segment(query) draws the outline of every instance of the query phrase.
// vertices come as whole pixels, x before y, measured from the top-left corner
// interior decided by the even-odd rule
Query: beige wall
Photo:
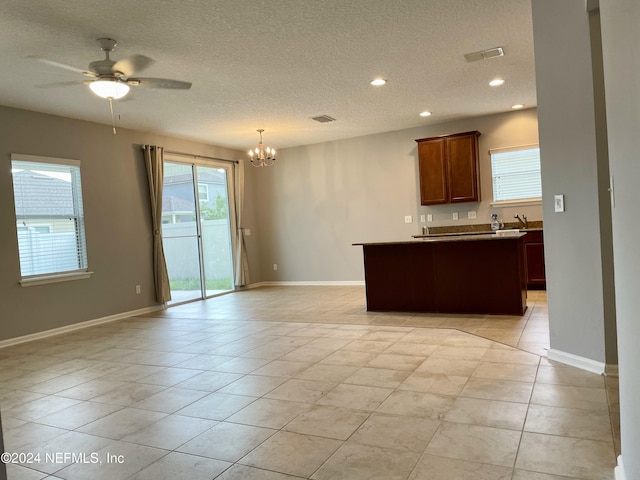
[[[602,164],[609,161],[598,146],[602,130],[607,128],[604,113],[598,106],[598,62],[592,50],[590,17],[582,0],[537,0],[532,2],[542,171],[545,218],[545,253],[548,294],[551,349],[602,363],[615,363],[615,337],[606,335],[615,325],[615,312],[606,307],[613,304],[613,277],[607,273],[612,271],[612,257],[603,253],[611,249],[611,218],[600,213],[611,209],[609,196],[601,170]],[[554,213],[553,200],[554,194],[563,194],[565,198],[565,213]]]
[[[230,159],[242,158],[243,154],[237,151],[174,138],[122,129],[114,137],[109,126],[10,108],[0,107],[0,226],[0,298],[0,340],[7,339],[155,305],[152,270],[151,233],[147,180],[140,145],[147,143],[162,145],[171,150]],[[10,153],[19,153],[81,160],[84,211],[89,267],[94,274],[90,279],[21,288],[18,282],[20,278],[10,162]],[[135,295],[136,284],[141,284],[143,294]],[[248,191],[248,210],[251,210],[251,191]]]
[[[530,220],[542,220],[542,207],[491,209],[491,177],[489,149],[538,143],[537,116],[535,108],[464,120],[282,150],[276,166],[254,172],[254,180],[257,229],[261,264],[261,279],[265,281],[363,281],[362,248],[350,246],[356,242],[405,240],[420,232],[419,215],[434,214],[433,226],[472,223],[489,223],[491,213],[495,211],[508,221],[516,213],[525,213]],[[419,199],[416,138],[480,130],[481,203],[421,207]],[[467,210],[477,210],[477,220],[467,220]],[[405,215],[413,216],[413,224],[404,224]],[[454,211],[459,213],[460,221],[454,222],[451,218]],[[271,267],[278,263],[277,272]]]
[[[621,448],[624,468],[617,472],[616,479],[640,479],[640,353],[638,342],[640,335],[638,277],[640,270],[640,256],[638,252],[638,239],[640,235],[640,224],[637,220],[638,200],[638,183],[640,179],[640,157],[637,137],[640,130],[640,64],[637,47],[640,43],[640,32],[637,25],[640,14],[640,3],[636,0],[622,0],[614,2],[601,2],[602,36],[607,113],[609,155],[612,175],[615,179],[615,206],[613,210],[613,225],[619,367]]]

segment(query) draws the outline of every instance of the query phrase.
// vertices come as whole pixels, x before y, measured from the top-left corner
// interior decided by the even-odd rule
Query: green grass
[[[195,278],[188,279],[170,279],[170,286],[171,290],[179,291],[177,290],[187,291],[200,290],[200,280]],[[206,282],[206,290],[231,290],[233,287],[231,278],[224,278],[220,279],[208,279]]]

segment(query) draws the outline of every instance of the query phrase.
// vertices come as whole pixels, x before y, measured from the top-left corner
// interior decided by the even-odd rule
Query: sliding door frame
[[[229,224],[230,257],[231,263],[231,288],[229,292],[235,291],[235,251],[233,247],[236,243],[237,239],[235,188],[235,161],[223,159],[205,158],[193,155],[175,152],[169,152],[165,150],[163,161],[167,163],[188,165],[192,167],[192,172],[196,218],[196,231],[199,250],[198,254],[200,262],[199,266],[201,278],[201,294],[200,298],[172,304],[175,305],[210,298],[228,293],[228,292],[207,295],[204,251],[198,183],[198,167],[217,168],[223,168],[226,173],[226,182]]]

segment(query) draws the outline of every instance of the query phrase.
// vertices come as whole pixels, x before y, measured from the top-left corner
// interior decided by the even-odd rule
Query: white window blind
[[[72,160],[12,154],[12,172],[20,265],[22,279],[87,271],[87,258],[84,225],[80,170],[80,162]]]
[[[538,146],[528,146],[519,148],[494,150],[490,151],[491,158],[493,185],[493,202],[501,202],[523,200],[539,200],[542,195],[541,188],[540,155]]]

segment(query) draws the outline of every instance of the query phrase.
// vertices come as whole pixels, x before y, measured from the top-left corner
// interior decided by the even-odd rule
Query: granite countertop
[[[491,230],[480,230],[478,231],[456,232],[435,233],[431,233],[424,235],[421,234],[417,235],[413,235],[412,238],[428,238],[439,237],[462,236],[466,236],[491,235],[496,233]],[[543,231],[543,227],[532,227],[534,228],[521,229],[517,229],[520,232],[524,233],[538,231]],[[508,228],[505,230],[516,230],[516,229]]]
[[[404,240],[400,241],[357,243],[351,245],[356,246],[387,245],[413,244],[426,243],[434,243],[455,242],[468,241],[491,240],[497,241],[502,240],[516,240],[526,235],[526,231],[507,235],[498,235],[494,233],[479,233],[465,234],[441,235],[421,236],[419,239],[416,235],[415,240]]]
[[[434,227],[429,227],[429,233],[425,235],[419,234],[411,236],[414,238],[428,238],[442,236],[473,235],[484,234],[491,234],[495,232],[490,229],[490,224],[473,224],[471,225],[454,225]],[[509,222],[505,223],[503,229],[505,230],[518,229],[522,232],[528,232],[543,231],[543,221],[530,221],[527,228],[519,228],[520,224],[516,222]]]

